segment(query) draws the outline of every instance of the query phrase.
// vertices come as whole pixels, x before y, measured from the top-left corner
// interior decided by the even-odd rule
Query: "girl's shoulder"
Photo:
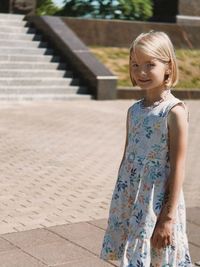
[[[178,105],[182,105],[180,106],[184,107],[185,110],[187,110],[187,108],[186,103],[182,100],[178,98],[173,95],[172,96],[169,100],[168,100],[166,104],[166,108],[168,111],[169,112],[170,112],[172,108],[176,107]]]
[[[140,107],[142,100],[141,98],[140,100],[136,100],[129,108],[129,111],[137,109],[139,107]]]
[[[189,121],[189,111],[187,105],[184,101],[179,99],[180,98],[174,97],[172,101],[169,103],[168,110],[167,110],[170,116],[171,113],[175,113],[180,112],[184,110],[184,112],[186,116],[188,121]]]
[[[141,100],[138,100],[134,101],[134,102],[128,109],[128,113],[127,111],[128,115],[127,113],[129,119],[131,119],[133,115],[135,116],[139,111],[140,110],[140,106]]]

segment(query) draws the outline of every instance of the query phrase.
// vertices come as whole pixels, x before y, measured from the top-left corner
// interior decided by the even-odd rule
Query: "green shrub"
[[[63,8],[56,15],[68,16],[79,17],[91,18],[110,19],[114,19],[137,20],[145,20],[152,16],[152,0],[64,0],[65,4]]]

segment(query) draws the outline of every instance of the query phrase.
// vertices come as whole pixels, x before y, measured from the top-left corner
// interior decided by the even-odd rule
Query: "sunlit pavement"
[[[115,263],[106,263],[98,258],[106,223],[111,197],[123,151],[125,139],[125,121],[127,108],[133,104],[134,100],[103,101],[85,100],[83,101],[37,102],[12,102],[0,103],[0,150],[1,154],[0,169],[1,182],[0,187],[0,209],[1,213],[0,230],[0,261],[2,266],[9,267],[28,267],[37,266],[76,267],[119,266]],[[200,144],[199,140],[200,132],[200,101],[188,100],[186,103],[190,111],[190,123],[188,152],[184,190],[187,209],[187,229],[193,261],[200,261],[200,183],[199,176]]]

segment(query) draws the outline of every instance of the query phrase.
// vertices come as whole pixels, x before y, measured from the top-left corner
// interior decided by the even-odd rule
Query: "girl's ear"
[[[168,75],[172,74],[171,73],[171,63],[169,62],[170,63],[166,63],[166,70],[165,74]]]
[[[166,67],[164,79],[165,83],[168,84],[170,80],[170,76],[172,71],[171,70],[171,64],[170,63],[166,63]]]
[[[171,69],[168,68],[165,73],[165,74],[170,75],[171,73]]]
[[[170,80],[170,76],[172,71],[171,70],[171,66],[170,68],[171,64],[169,63],[167,63],[166,66],[165,74],[164,79],[165,83],[168,84]]]

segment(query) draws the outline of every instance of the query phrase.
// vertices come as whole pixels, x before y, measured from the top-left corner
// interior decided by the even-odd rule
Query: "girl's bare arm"
[[[188,129],[187,112],[186,107],[182,105],[176,105],[169,113],[168,119],[169,135],[169,149],[170,155],[169,153],[170,163],[170,175],[167,183],[166,194],[167,192],[166,201],[161,214],[161,219],[173,219],[175,216],[177,205],[185,174],[185,165],[187,146]]]
[[[165,247],[172,244],[172,224],[174,219],[182,185],[184,178],[187,143],[188,125],[186,111],[184,106],[177,105],[170,111],[168,119],[169,133],[170,166],[170,175],[168,179],[166,190],[167,197],[162,209],[152,236],[152,246],[159,249]]]

